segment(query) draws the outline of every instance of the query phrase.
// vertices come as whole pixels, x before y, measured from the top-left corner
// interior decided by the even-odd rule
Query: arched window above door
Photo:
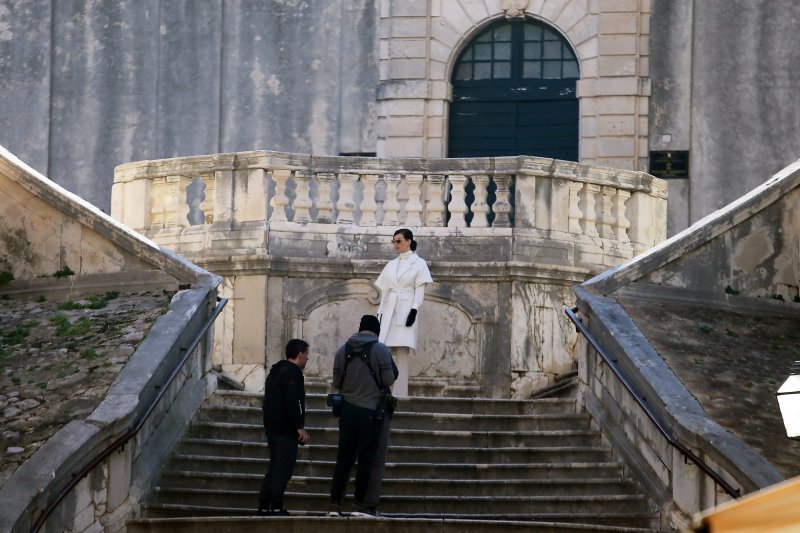
[[[575,92],[576,81],[579,77],[579,64],[571,46],[555,29],[542,22],[533,20],[511,21],[504,20],[489,27],[474,38],[461,53],[454,67],[452,76],[453,98],[450,112],[449,157],[531,155],[576,160],[578,156],[578,102]]]
[[[578,62],[569,44],[556,32],[540,23],[530,22],[519,24],[506,22],[490,28],[482,33],[461,53],[455,69],[454,80],[461,81],[473,81],[495,79],[558,79],[579,77]]]

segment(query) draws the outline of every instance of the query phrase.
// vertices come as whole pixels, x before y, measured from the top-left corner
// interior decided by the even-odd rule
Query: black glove
[[[412,309],[410,312],[406,321],[406,327],[409,327],[413,325],[415,321],[417,313],[417,309]]]

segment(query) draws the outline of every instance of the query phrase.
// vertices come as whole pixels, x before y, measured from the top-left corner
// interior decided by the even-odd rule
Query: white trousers
[[[399,371],[399,375],[392,388],[393,395],[399,397],[408,397],[408,391],[409,364],[410,354],[410,349],[407,347],[391,347],[390,349]]]

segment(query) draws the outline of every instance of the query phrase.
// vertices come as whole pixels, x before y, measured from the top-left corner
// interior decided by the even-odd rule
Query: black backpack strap
[[[364,361],[368,368],[380,392],[383,388],[382,385],[382,381],[375,372],[370,363],[369,355],[371,348],[378,340],[374,340],[363,344],[360,352],[354,352],[350,349],[350,345],[346,343],[345,346],[345,363],[339,388],[340,392],[345,380],[347,368],[350,363],[354,358],[358,358]]]

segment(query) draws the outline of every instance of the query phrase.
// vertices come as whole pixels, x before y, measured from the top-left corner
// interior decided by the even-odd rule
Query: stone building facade
[[[551,1],[509,0],[492,2],[447,1],[435,2],[383,2],[381,11],[380,56],[380,82],[378,86],[377,152],[386,157],[447,157],[448,107],[452,97],[451,77],[458,55],[482,29],[498,20],[531,19],[541,21],[563,35],[577,56],[580,70],[576,93],[580,103],[579,162],[631,170],[647,170],[648,99],[650,88],[648,56],[650,1],[623,0],[586,2],[582,0]]]
[[[384,157],[447,157],[454,69],[460,55],[484,30],[505,19],[537,21],[562,37],[579,62],[579,163],[652,172],[670,178],[669,234],[673,234],[757,186],[763,177],[784,167],[800,155],[800,121],[797,116],[799,50],[786,39],[800,25],[800,5],[792,0],[325,0],[242,3],[181,0],[41,2],[37,0],[1,0],[0,5],[0,117],[0,142],[36,169],[105,210],[109,210],[113,167],[129,161],[264,149],[323,155],[373,154]]]

